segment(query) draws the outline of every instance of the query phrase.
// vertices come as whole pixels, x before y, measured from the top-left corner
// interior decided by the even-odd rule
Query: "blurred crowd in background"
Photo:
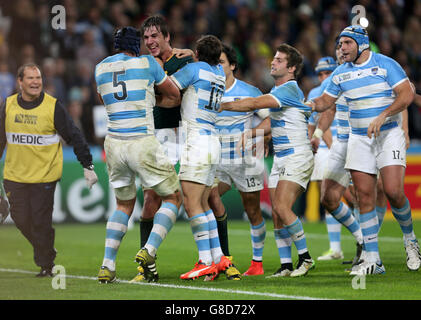
[[[0,102],[16,91],[16,71],[19,66],[27,62],[35,62],[42,68],[45,91],[55,96],[65,105],[76,124],[81,128],[90,144],[98,144],[102,140],[94,135],[92,108],[98,104],[94,76],[94,66],[108,55],[112,54],[113,34],[116,28],[129,25],[139,28],[142,22],[147,16],[160,13],[166,17],[170,27],[172,47],[194,49],[195,42],[202,34],[213,34],[236,49],[239,57],[239,68],[235,76],[260,88],[263,93],[268,93],[274,83],[270,73],[270,64],[277,46],[284,42],[296,47],[305,56],[305,65],[298,82],[306,95],[319,82],[313,68],[319,58],[327,55],[334,56],[335,39],[342,29],[351,24],[353,5],[362,5],[366,10],[366,16],[369,21],[368,32],[374,49],[397,60],[405,70],[417,89],[417,93],[421,93],[421,0],[380,0],[376,1],[312,0],[165,0],[64,0],[60,1],[26,0],[2,0],[0,6]],[[411,140],[421,141],[421,109],[414,104],[409,107],[409,123]],[[65,29],[53,30],[51,22],[55,14],[51,12],[52,7],[59,4],[65,8],[66,19]],[[148,54],[143,46],[142,53]]]

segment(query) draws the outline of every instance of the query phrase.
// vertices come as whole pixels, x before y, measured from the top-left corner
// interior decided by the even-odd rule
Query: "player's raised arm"
[[[187,48],[183,49],[177,48],[173,48],[172,53],[176,55],[176,57],[180,59],[188,57],[192,57],[194,60],[196,57],[194,53],[192,50]]]
[[[334,97],[324,92],[321,96],[308,101],[305,104],[311,107],[313,111],[322,112],[332,107],[337,99],[337,97]]]
[[[309,132],[309,136],[312,137],[310,142],[312,146],[313,152],[316,152],[320,143],[320,137],[325,141],[329,148],[332,142],[332,135],[329,129],[331,125],[335,115],[336,111],[336,106],[334,106],[321,113],[314,132]],[[329,143],[325,140],[330,140],[330,143]]]
[[[179,106],[181,102],[181,96],[180,92],[178,88],[170,78],[169,77],[161,84],[156,86],[156,87],[158,91],[160,93],[156,95],[156,104],[162,107],[169,108],[177,106]]]
[[[414,99],[414,92],[411,87],[410,81],[406,80],[396,86],[393,90],[396,94],[396,98],[393,103],[375,118],[370,124],[367,130],[367,134],[370,139],[373,133],[376,138],[379,135],[381,126],[385,123],[386,118],[394,115],[405,110]]]
[[[223,110],[239,112],[243,112],[252,111],[257,109],[270,108],[275,108],[280,107],[278,103],[271,95],[268,94],[257,97],[252,97],[239,100],[230,102],[221,103],[221,106],[218,112],[222,112]]]

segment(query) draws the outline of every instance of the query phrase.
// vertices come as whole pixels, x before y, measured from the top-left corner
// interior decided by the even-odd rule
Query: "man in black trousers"
[[[4,188],[10,204],[11,217],[20,231],[33,246],[35,263],[42,269],[37,277],[52,276],[56,251],[54,247],[55,232],[52,225],[52,218],[55,188],[62,175],[63,159],[62,145],[60,141],[59,134],[68,144],[73,145],[74,152],[84,169],[84,175],[89,188],[98,181],[97,177],[93,169],[92,158],[87,142],[68,114],[64,107],[53,97],[43,91],[42,77],[39,67],[31,62],[19,68],[17,76],[20,93],[9,96],[0,109],[0,157],[7,143],[7,149],[4,167]]]

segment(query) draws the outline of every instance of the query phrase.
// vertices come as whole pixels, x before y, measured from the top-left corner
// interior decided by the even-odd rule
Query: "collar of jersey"
[[[284,83],[280,85],[274,87],[278,87],[283,86],[289,83],[290,82],[295,82],[296,83],[297,82],[296,79],[290,79],[288,80]]]
[[[165,63],[171,60],[175,54],[172,53],[166,60]]]
[[[351,63],[352,66],[359,67],[363,67],[369,63],[371,61],[372,55],[372,53],[374,52],[370,51],[370,54],[368,59],[364,62],[360,64],[356,64],[352,62]]]
[[[234,81],[231,87],[230,88],[225,90],[225,93],[227,93],[231,91],[234,87],[236,84],[237,80],[238,79],[234,78]]]

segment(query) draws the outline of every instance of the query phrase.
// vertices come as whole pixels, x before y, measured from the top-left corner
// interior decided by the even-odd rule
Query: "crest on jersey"
[[[379,69],[377,68],[379,67],[375,67],[371,69],[372,74],[375,75],[377,74]]]

